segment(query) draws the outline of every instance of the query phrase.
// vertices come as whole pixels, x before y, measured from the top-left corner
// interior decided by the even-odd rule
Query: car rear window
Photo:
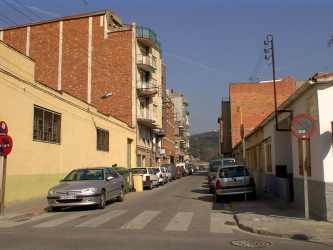
[[[225,159],[224,158],[223,163],[224,166],[235,165],[235,160],[233,159]]]
[[[136,168],[131,170],[133,174],[146,174],[147,172],[146,168]]]
[[[249,176],[249,174],[248,170],[244,167],[231,167],[229,168],[225,168],[221,169],[219,174],[220,178],[229,178],[240,177]]]
[[[217,172],[219,167],[221,167],[221,161],[213,161],[215,162],[211,162],[209,165],[209,171],[212,172]]]

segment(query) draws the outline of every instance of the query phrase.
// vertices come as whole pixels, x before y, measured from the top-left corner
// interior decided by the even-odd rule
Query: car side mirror
[[[113,176],[109,176],[105,179],[108,181],[112,180],[114,177]]]

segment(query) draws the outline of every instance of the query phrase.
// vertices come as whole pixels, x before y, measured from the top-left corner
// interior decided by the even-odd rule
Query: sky
[[[274,35],[277,77],[293,76],[297,81],[307,79],[316,72],[323,71],[332,71],[333,57],[333,48],[328,47],[328,41],[333,34],[332,17],[333,0],[327,0],[216,0],[63,0],[0,0],[0,25],[5,26],[52,18],[97,10],[110,9],[123,19],[125,23],[135,23],[152,28],[157,34],[162,46],[163,59],[167,67],[167,82],[168,88],[173,88],[183,93],[189,101],[189,109],[191,117],[191,133],[194,134],[217,129],[217,120],[220,110],[220,103],[223,98],[228,97],[228,86],[230,82],[240,82],[253,80],[272,80],[271,66],[264,60],[264,42],[266,35],[270,33]]]

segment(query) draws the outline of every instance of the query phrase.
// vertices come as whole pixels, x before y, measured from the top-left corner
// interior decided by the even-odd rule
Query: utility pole
[[[276,86],[276,80],[275,63],[274,44],[274,38],[272,34],[268,34],[266,37],[266,39],[264,42],[265,47],[264,51],[265,55],[265,59],[268,63],[272,65],[273,84],[274,92],[274,104],[275,118],[275,122],[276,130],[278,130],[278,112],[277,105]]]

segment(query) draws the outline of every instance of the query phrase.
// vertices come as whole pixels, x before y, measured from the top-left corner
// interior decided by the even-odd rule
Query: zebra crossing
[[[203,225],[202,229],[207,227],[210,233],[219,233],[228,234],[233,233],[233,227],[226,225],[226,221],[232,221],[232,216],[230,215],[217,212],[213,212],[204,217],[208,220],[203,221],[201,213],[179,211],[172,215],[172,214],[165,215],[163,211],[148,210],[136,213],[134,217],[128,215],[130,211],[126,210],[110,210],[102,213],[94,211],[67,212],[53,213],[46,213],[33,217],[30,219],[20,221],[10,220],[0,220],[0,233],[2,228],[30,227],[36,229],[42,229],[62,227],[81,228],[107,228],[107,225],[112,225],[115,220],[121,221],[121,225],[117,225],[117,229],[122,230],[148,230],[160,216],[169,220],[163,225],[161,225],[161,230],[167,232],[184,232],[191,231],[191,226],[198,217],[202,218],[199,225]]]

